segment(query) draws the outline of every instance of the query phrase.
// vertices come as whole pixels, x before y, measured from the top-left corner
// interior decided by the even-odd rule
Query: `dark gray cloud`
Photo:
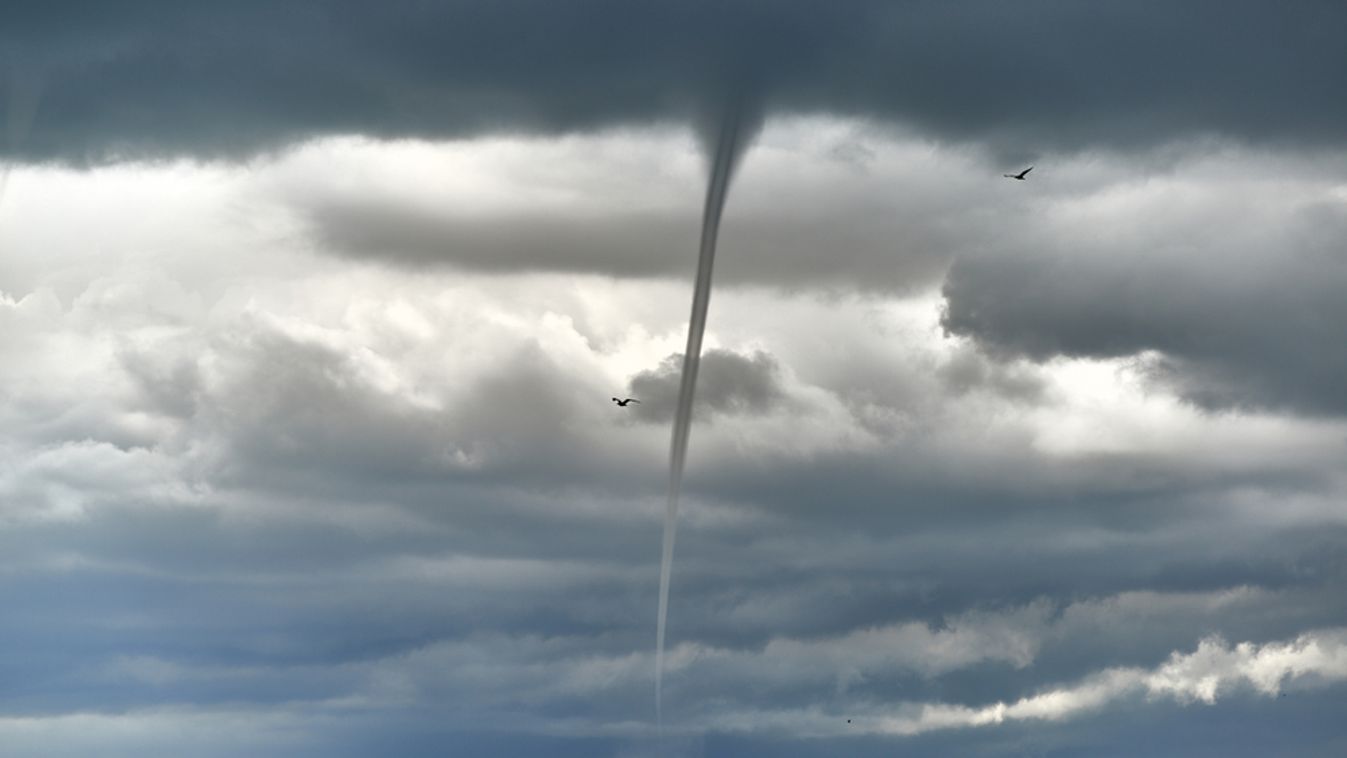
[[[322,247],[340,254],[416,266],[453,264],[468,269],[503,272],[537,268],[564,271],[603,272],[618,276],[669,275],[687,269],[687,262],[670,253],[674,249],[685,250],[696,233],[696,216],[675,219],[668,214],[636,214],[620,211],[597,228],[593,220],[558,214],[511,219],[503,224],[500,219],[453,218],[403,207],[362,204],[326,204],[306,214]]]
[[[394,148],[389,153],[363,145],[315,146],[280,164],[270,192],[296,215],[321,250],[352,259],[377,261],[407,268],[447,267],[495,273],[534,270],[594,273],[620,277],[686,277],[692,272],[688,252],[698,240],[696,204],[702,179],[683,139],[667,129],[638,135],[615,133],[584,140],[494,142],[475,160],[464,146]],[[717,262],[717,283],[808,289],[907,291],[928,287],[941,278],[952,252],[981,246],[1001,233],[1008,197],[989,184],[986,161],[958,150],[931,150],[915,140],[897,140],[868,126],[829,120],[797,120],[770,127],[738,176],[722,230],[724,254]],[[366,178],[355,192],[349,184],[296,178],[312,169]],[[381,153],[395,165],[419,159],[426,164],[416,180],[377,164]],[[836,158],[837,147],[871,144],[868,163]]]
[[[696,213],[677,208],[635,212],[618,204],[602,219],[521,209],[504,218],[477,218],[377,202],[321,202],[300,212],[324,250],[358,260],[373,260],[406,267],[446,266],[496,273],[530,270],[584,272],[623,277],[682,277],[689,273],[688,249],[696,245]],[[949,245],[957,247],[985,233],[982,228],[938,229],[913,208],[897,209],[886,194],[868,198],[844,197],[797,208],[786,216],[775,215],[781,209],[735,207],[722,232],[728,252],[718,264],[717,283],[724,285],[774,285],[786,288],[909,290],[937,281],[947,262]]]
[[[717,415],[751,415],[768,413],[787,399],[781,383],[779,366],[770,354],[759,350],[750,356],[715,348],[704,351],[693,413],[701,422],[712,422]],[[677,402],[682,362],[682,354],[673,354],[664,359],[658,368],[641,372],[632,378],[629,385],[631,396],[641,399],[639,406],[633,407],[634,415],[643,420],[664,422],[672,419]]]
[[[1049,241],[1039,249],[1005,249],[957,260],[945,281],[946,312],[942,323],[949,332],[973,337],[992,352],[1046,359],[1053,356],[1118,357],[1157,351],[1161,354],[1151,365],[1155,378],[1202,406],[1288,409],[1311,414],[1347,414],[1347,354],[1336,346],[1347,343],[1347,256],[1340,242],[1347,236],[1347,208],[1340,202],[1316,200],[1295,205],[1285,216],[1248,221],[1237,215],[1241,204],[1232,204],[1211,218],[1198,215],[1177,225],[1162,221],[1153,237],[1092,250],[1074,247],[1071,234]]]
[[[1347,54],[1334,34],[1347,14],[1339,2],[1306,0],[1289,9],[1251,1],[1171,4],[1146,2],[910,3],[628,3],[606,0],[559,4],[515,0],[486,4],[469,3],[249,2],[210,7],[147,0],[119,5],[23,3],[9,9],[0,39],[2,65],[40,82],[41,98],[34,129],[7,153],[25,160],[97,161],[160,155],[236,156],[323,134],[356,133],[379,137],[447,137],[487,131],[568,131],[611,124],[697,117],[734,92],[748,93],[771,111],[824,111],[906,121],[947,138],[985,140],[1022,154],[1062,146],[1153,143],[1196,132],[1295,144],[1340,141]]]
[[[1042,401],[1045,390],[1043,379],[1026,368],[988,360],[976,350],[965,349],[958,352],[936,370],[936,375],[945,385],[950,392],[960,395],[980,390],[991,392],[1010,399],[1027,402]]]

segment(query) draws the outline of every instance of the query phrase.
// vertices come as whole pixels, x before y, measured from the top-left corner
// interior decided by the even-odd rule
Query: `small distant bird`
[[[613,396],[612,400],[617,406],[622,407],[626,407],[630,403],[635,403],[639,404],[640,401],[632,398],[620,399]]]
[[[1017,174],[1003,174],[1004,177],[1024,181],[1028,173],[1034,169],[1032,165]]]
[[[853,722],[852,721],[851,719],[847,719],[847,723],[849,724]]]

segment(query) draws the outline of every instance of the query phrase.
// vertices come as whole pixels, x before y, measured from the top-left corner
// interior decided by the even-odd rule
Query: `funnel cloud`
[[[709,306],[717,242],[722,215],[735,168],[744,150],[760,125],[760,120],[739,101],[726,108],[715,138],[702,221],[702,228],[689,325],[670,446],[668,491],[663,528],[655,660],[655,701],[657,722],[662,723],[662,685],[669,592],[679,504],[691,427],[693,403]]]
[[[0,753],[28,756],[364,757],[705,755],[744,758],[1079,755],[1340,756],[1347,736],[1347,281],[1347,4],[1339,0],[960,0],[529,0],[7,1],[0,16],[0,163],[10,174],[0,223]]]

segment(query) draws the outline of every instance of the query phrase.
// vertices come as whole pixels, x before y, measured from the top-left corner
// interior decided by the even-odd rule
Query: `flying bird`
[[[617,406],[622,407],[626,407],[630,403],[635,403],[639,404],[640,401],[632,398],[620,399],[613,396],[612,400]]]
[[[1024,181],[1028,173],[1034,169],[1032,165],[1017,174],[1003,174],[1004,177]]]

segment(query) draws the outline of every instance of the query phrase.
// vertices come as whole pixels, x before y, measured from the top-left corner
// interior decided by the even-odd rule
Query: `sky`
[[[1347,7],[1335,0],[897,2],[518,0],[491,2],[72,2],[8,2],[0,20],[0,753],[18,756],[1264,756],[1339,756],[1347,748],[1347,141]],[[655,618],[669,449],[713,135],[726,112],[750,113],[751,128],[725,207],[689,449],[670,599],[661,732],[654,723]]]

